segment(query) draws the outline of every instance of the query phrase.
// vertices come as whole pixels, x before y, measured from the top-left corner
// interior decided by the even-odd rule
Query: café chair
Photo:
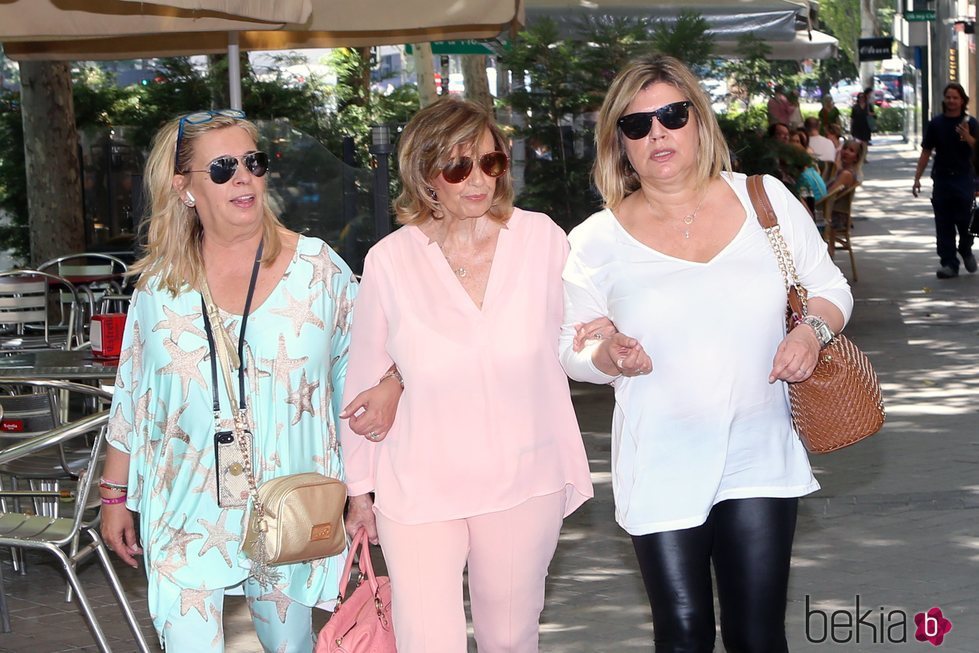
[[[31,379],[3,379],[0,389],[0,406],[3,416],[0,420],[0,446],[8,446],[39,436],[68,422],[69,408],[83,406],[90,412],[104,408],[111,400],[111,393],[101,388],[68,381]],[[77,480],[80,472],[87,463],[87,452],[71,444],[52,447],[38,454],[21,458],[13,462],[0,465],[0,474],[10,483],[0,482],[0,488],[9,485],[13,490],[26,483],[33,490],[58,490],[61,482]],[[36,514],[58,516],[60,501],[33,496],[33,508]],[[0,507],[7,500],[0,494]]]
[[[40,493],[44,496],[57,496],[62,500],[71,500],[73,504],[72,516],[52,517],[4,509],[0,511],[0,545],[49,553],[59,562],[100,651],[111,652],[110,644],[100,625],[76,570],[78,563],[94,553],[100,562],[118,604],[134,637],[135,648],[144,653],[150,650],[109,557],[108,550],[99,532],[98,493],[91,491],[100,473],[100,464],[106,439],[106,427],[109,420],[109,410],[104,410],[59,426],[45,433],[0,450],[0,465],[10,465],[22,459],[37,456],[44,450],[92,437],[85,464],[73,489]],[[19,498],[24,492],[0,490],[0,495]],[[92,540],[81,548],[77,544],[82,537]]]
[[[83,317],[83,324],[95,313],[96,306],[100,304],[104,295],[111,294],[121,294],[127,283],[128,265],[122,260],[112,255],[98,252],[85,252],[58,257],[47,261],[38,266],[38,270],[57,274],[74,284],[78,292],[88,300],[83,305],[88,312]],[[70,297],[63,293],[61,297],[62,302],[70,301]]]
[[[76,287],[67,279],[54,273],[37,270],[19,269],[0,272],[0,352],[9,352],[28,349],[68,349],[78,346],[84,340],[81,305]]]
[[[824,230],[823,234],[831,257],[835,257],[836,249],[847,251],[850,259],[853,283],[857,283],[858,277],[851,237],[852,227],[852,202],[856,187],[852,187],[836,195],[830,212],[824,215]]]

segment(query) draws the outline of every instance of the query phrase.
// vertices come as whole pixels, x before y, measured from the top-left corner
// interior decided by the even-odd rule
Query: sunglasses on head
[[[654,111],[628,114],[618,119],[617,124],[622,133],[630,140],[636,140],[646,137],[651,130],[653,117],[659,120],[663,127],[669,130],[674,130],[682,128],[687,124],[689,117],[689,109],[693,103],[689,101],[681,101],[665,105]]]
[[[247,170],[256,177],[261,177],[265,175],[268,169],[269,159],[265,152],[258,151],[246,154],[240,158],[228,155],[217,158],[210,162],[206,170],[187,170],[184,174],[194,172],[205,172],[209,173],[211,181],[216,184],[224,184],[233,178],[238,168],[239,161],[243,162]]]
[[[474,161],[472,157],[464,156],[453,160],[441,168],[442,177],[449,183],[454,184],[461,183],[469,177],[473,169]],[[485,175],[495,178],[499,177],[507,171],[509,162],[507,155],[500,151],[493,151],[480,156],[477,161],[480,168]]]
[[[246,115],[241,109],[224,109],[222,110],[210,110],[191,113],[180,117],[176,141],[175,158],[175,166],[178,173],[180,172],[179,166],[180,148],[186,124],[195,125],[209,122],[216,117],[221,116],[237,119],[245,119]]]

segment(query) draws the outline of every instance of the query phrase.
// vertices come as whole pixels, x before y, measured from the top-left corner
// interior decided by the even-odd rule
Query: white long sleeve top
[[[768,381],[776,349],[785,336],[786,292],[774,253],[752,207],[743,174],[723,174],[745,209],[746,219],[736,236],[707,264],[667,256],[639,242],[624,229],[610,210],[598,211],[570,233],[571,252],[565,268],[565,320],[560,343],[562,364],[571,378],[592,383],[615,383],[615,403],[612,428],[612,473],[617,522],[633,536],[702,525],[714,503],[733,498],[802,496],[818,489],[804,449],[791,423],[786,383]],[[779,181],[767,176],[764,182],[800,278],[812,297],[828,299],[849,319],[853,298],[845,278],[833,263],[810,215]],[[653,361],[653,373],[630,378],[605,376],[591,361],[592,345],[577,353],[572,350],[573,324],[607,315],[621,332],[638,339]]]

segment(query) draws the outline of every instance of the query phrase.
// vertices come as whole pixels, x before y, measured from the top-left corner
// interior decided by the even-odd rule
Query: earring
[[[443,212],[438,208],[439,204],[437,194],[434,188],[428,187],[426,190],[433,203],[436,205],[432,210],[432,217],[437,220],[442,219],[444,216]]]
[[[186,199],[183,200],[183,203],[189,208],[193,208],[196,204],[196,199],[190,191],[186,191]]]

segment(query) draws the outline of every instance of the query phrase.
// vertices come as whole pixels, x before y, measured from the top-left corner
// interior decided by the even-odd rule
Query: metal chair
[[[79,295],[74,285],[64,277],[48,272],[33,270],[20,269],[0,272],[0,352],[27,349],[67,349],[80,345],[82,338],[81,317]],[[52,301],[52,287],[58,289],[58,301]],[[61,299],[63,292],[71,299],[66,302]]]
[[[68,412],[73,398],[80,397],[95,402],[86,402],[86,408],[101,409],[111,401],[111,393],[105,389],[67,381],[26,379],[9,381],[5,378],[0,387],[0,408],[4,412],[0,423],[0,446],[13,444],[36,437],[57,428],[68,421]],[[26,481],[31,490],[58,490],[60,482],[77,480],[80,472],[88,462],[87,451],[71,445],[59,445],[36,455],[22,458],[10,463],[0,465],[0,473],[11,479],[11,489],[19,489],[22,481]],[[60,501],[33,497],[34,511],[38,515],[58,516]],[[5,500],[0,494],[0,508],[5,508]]]
[[[6,465],[52,447],[62,445],[86,435],[95,433],[94,440],[89,450],[88,461],[73,491],[59,491],[58,496],[68,496],[74,500],[74,510],[71,517],[50,517],[4,510],[0,512],[0,545],[47,552],[57,559],[66,575],[81,610],[101,652],[112,651],[76,571],[77,564],[94,552],[98,557],[121,610],[133,634],[137,650],[146,653],[150,650],[108,555],[108,550],[98,531],[98,517],[88,518],[89,499],[94,480],[98,475],[98,465],[105,442],[109,411],[105,410],[58,427],[45,434],[0,450],[0,465]],[[78,549],[77,542],[82,535],[92,542]],[[22,496],[14,491],[2,491],[2,496]]]
[[[47,261],[38,266],[37,270],[55,273],[74,284],[79,294],[84,295],[87,301],[84,305],[88,314],[83,316],[82,323],[87,323],[106,294],[115,295],[122,294],[127,282],[128,266],[124,261],[112,255],[98,252],[85,252],[58,257]],[[63,303],[70,301],[70,296],[62,294],[61,298]]]

